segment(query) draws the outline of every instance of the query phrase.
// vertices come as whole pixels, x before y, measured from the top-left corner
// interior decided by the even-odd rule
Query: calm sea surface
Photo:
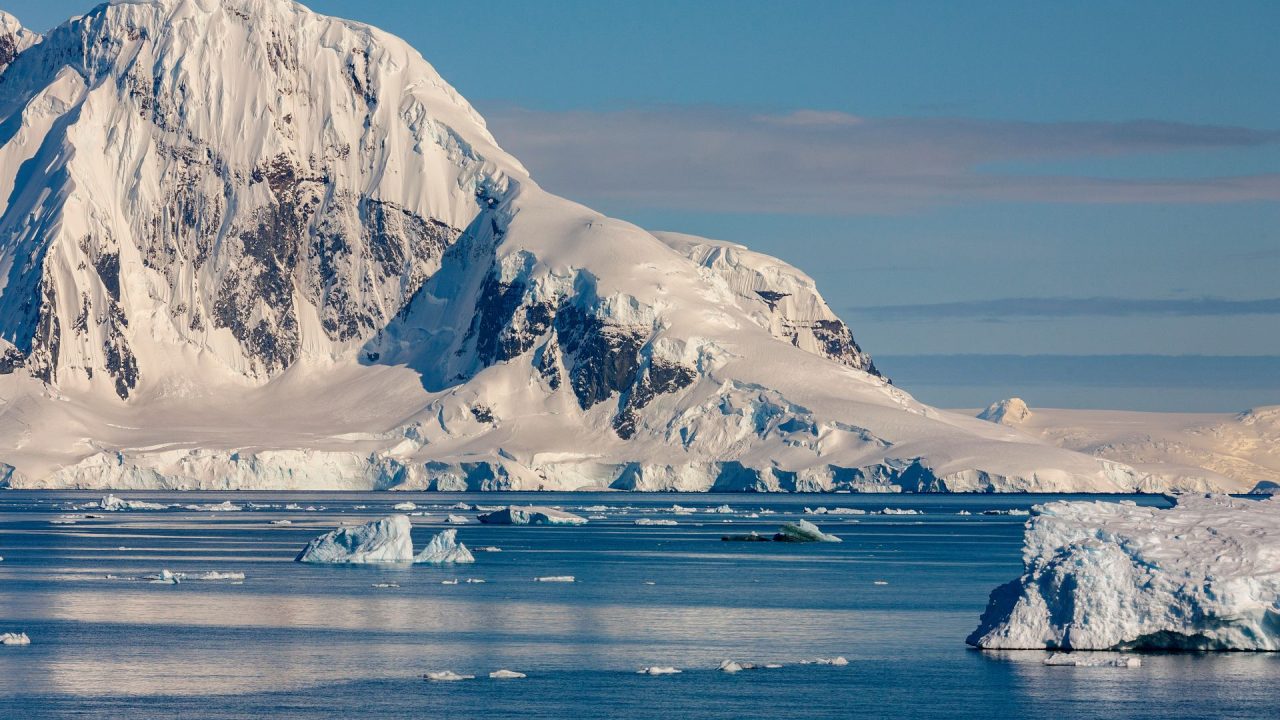
[[[188,504],[234,502],[240,512],[168,511],[103,513],[70,509],[101,494],[0,491],[0,632],[27,632],[31,646],[0,646],[0,718],[472,717],[588,718],[1280,718],[1280,656],[1263,654],[1146,655],[1138,669],[1046,667],[1041,652],[986,654],[963,645],[994,587],[1019,575],[1023,516],[981,515],[982,510],[1027,508],[1046,496],[255,493],[120,493],[129,499]],[[469,517],[458,538],[473,549],[494,545],[502,552],[476,552],[476,564],[449,568],[303,565],[292,560],[309,539],[340,524],[382,517],[407,500],[429,515],[413,518],[416,550],[445,525],[449,512]],[[577,528],[474,525],[476,512],[448,509],[459,502],[486,505],[532,502],[605,518]],[[721,542],[723,533],[772,532],[781,522],[805,516],[844,539],[841,545]],[[924,515],[803,516],[803,507],[914,508]],[[163,569],[195,575],[209,571],[244,572],[245,581],[147,582]],[[721,660],[782,664],[783,668],[727,674],[715,670]],[[423,674],[443,669],[478,677],[461,683],[426,682]],[[682,674],[652,677],[635,672],[650,665],[680,667]],[[500,667],[525,672],[528,679],[499,681],[486,676]],[[677,526],[636,526],[638,518],[674,519]],[[801,663],[836,656],[847,658],[847,667]],[[535,577],[573,575],[575,583],[534,582]],[[672,514],[673,503],[697,510],[694,514]],[[706,512],[726,504],[732,513]]]

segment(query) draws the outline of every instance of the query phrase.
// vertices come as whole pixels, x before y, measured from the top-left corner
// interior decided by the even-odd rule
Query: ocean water
[[[965,646],[992,589],[1019,575],[1023,516],[979,515],[982,510],[1027,508],[1045,496],[298,493],[121,493],[129,499],[188,504],[233,501],[244,512],[169,511],[98,513],[70,510],[98,494],[0,492],[0,632],[26,631],[32,645],[0,647],[0,718],[460,717],[596,718],[1272,718],[1280,715],[1280,657],[1270,654],[1147,654],[1137,669],[1047,667],[1042,652],[986,653]],[[382,517],[407,499],[430,515],[413,518],[415,549],[444,526],[452,504],[552,504],[573,511],[604,504],[607,518],[579,528],[461,525],[458,538],[472,548],[495,546],[503,551],[476,553],[477,564],[452,568],[303,565],[292,560],[309,539],[340,524]],[[845,540],[840,544],[722,543],[723,533],[766,532],[817,507],[912,508],[925,514],[809,517]],[[212,570],[245,572],[244,583],[189,580],[177,585],[149,583],[144,577],[165,569],[193,574]],[[715,670],[722,659],[783,664],[783,668],[727,674]],[[427,682],[424,673],[446,669],[478,678],[452,683]],[[526,673],[526,680],[491,681],[486,674],[503,667]],[[636,674],[650,665],[675,666],[683,673],[659,677]],[[678,526],[635,526],[640,517],[676,519]],[[534,582],[549,575],[575,575],[573,584]],[[801,663],[839,655],[846,667]],[[1139,503],[1163,504],[1159,497],[1134,497]],[[674,516],[675,503],[698,511]],[[725,504],[733,513],[705,512]]]

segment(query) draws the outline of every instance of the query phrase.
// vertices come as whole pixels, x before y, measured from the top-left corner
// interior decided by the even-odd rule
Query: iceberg
[[[505,669],[501,669],[488,674],[491,679],[518,679],[527,678],[526,674]]]
[[[823,532],[814,524],[805,520],[800,520],[795,523],[788,523],[781,526],[778,533],[774,537],[774,541],[787,542],[843,542],[840,538]]]
[[[434,536],[421,553],[414,557],[414,562],[420,564],[460,564],[475,563],[475,558],[464,544],[457,542],[455,529],[447,529]]]
[[[772,663],[767,663],[761,664],[746,662],[741,662],[730,660],[723,660],[717,669],[722,672],[732,674],[746,670],[775,669],[781,668],[782,664]]]
[[[180,584],[185,575],[184,573],[175,573],[167,569],[162,569],[160,574],[145,576],[153,584],[171,584],[173,585]]]
[[[105,511],[113,511],[164,510],[169,509],[169,505],[139,501],[130,501],[108,494],[99,501],[80,506],[76,509],[97,509]]]
[[[411,524],[409,518],[401,513],[357,526],[340,528],[313,539],[294,560],[298,562],[344,564],[387,563],[408,563],[414,560],[411,536]]]
[[[1011,649],[1098,650],[1158,649],[1280,651],[1280,525],[1280,501],[1230,498],[1226,496],[1181,496],[1172,510],[1138,506],[1131,502],[1055,502],[1035,507],[1024,532],[1023,576],[994,590],[978,627],[966,640],[979,648]]]
[[[582,525],[588,522],[586,518],[566,512],[547,507],[535,506],[512,506],[477,516],[481,523],[505,525]]]
[[[27,645],[31,644],[30,638],[24,633],[2,633],[0,636],[0,645],[10,646]]]

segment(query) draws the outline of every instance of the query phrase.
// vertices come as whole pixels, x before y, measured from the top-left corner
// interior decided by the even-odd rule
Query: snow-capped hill
[[[40,40],[40,35],[27,29],[13,16],[0,9],[0,73],[2,73],[17,56]]]
[[[547,193],[493,139],[474,110],[407,44],[374,28],[318,15],[288,0],[153,0],[103,5],[60,26],[17,55],[0,79],[0,197],[8,198],[0,223],[0,401],[0,484],[29,487],[572,489],[704,490],[1131,491],[1143,480],[1127,465],[1062,450],[1005,427],[928,408],[883,378],[803,272],[733,244],[647,231]]]
[[[1017,426],[1030,418],[1031,412],[1025,402],[1020,398],[1015,397],[997,401],[978,414],[978,418],[992,423]]]

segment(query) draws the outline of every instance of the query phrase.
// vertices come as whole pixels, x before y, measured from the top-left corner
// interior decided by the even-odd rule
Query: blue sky
[[[1280,47],[1280,2],[957,2],[559,1],[420,2],[313,0],[315,10],[369,22],[404,36],[488,117],[496,136],[550,189],[641,225],[736,240],[787,259],[809,272],[867,349],[884,358],[954,354],[1128,356],[1116,364],[1131,369],[1140,355],[1280,356]],[[1236,409],[1250,397],[1207,380],[1198,388],[1170,375],[1178,393],[1144,386],[1122,393],[1072,393],[1080,377],[975,388],[917,361],[902,364],[904,386],[928,385],[921,398],[942,405],[972,405],[989,395],[1018,393],[1062,405],[1073,399],[1144,409]],[[4,7],[36,30],[90,6],[65,0],[5,0]],[[1258,388],[1253,404],[1280,403],[1280,360],[1271,359],[1277,380]]]

